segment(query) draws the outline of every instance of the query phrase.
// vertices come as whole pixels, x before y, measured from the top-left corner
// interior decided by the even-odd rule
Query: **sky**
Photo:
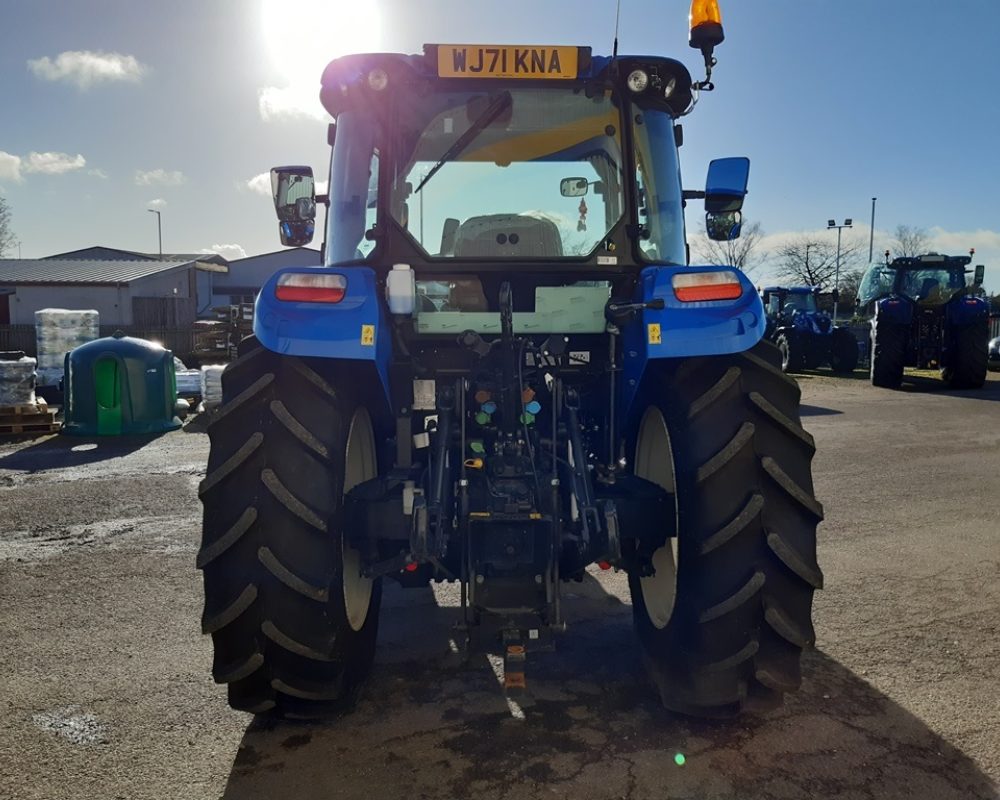
[[[0,0],[0,192],[9,203],[24,259],[95,245],[153,252],[158,248],[155,209],[161,211],[164,252],[215,251],[232,258],[280,249],[266,174],[274,164],[305,163],[321,174],[328,163],[324,113],[317,98],[320,73],[327,60],[352,51],[420,52],[423,42],[479,42],[590,45],[596,53],[610,53],[615,19],[615,0],[350,0],[170,0]],[[721,0],[726,40],[716,51],[715,92],[705,93],[685,124],[682,166],[686,188],[703,188],[706,165],[714,157],[745,155],[751,158],[750,192],[743,213],[763,226],[769,251],[797,234],[834,238],[825,221],[854,218],[854,235],[867,247],[872,200],[876,196],[875,253],[881,252],[897,224],[925,228],[938,251],[962,255],[975,246],[978,263],[986,263],[986,288],[1000,292],[1000,104],[996,97],[1000,80],[1000,1],[986,0]],[[680,59],[700,78],[700,53],[687,47],[687,3],[682,0],[621,0],[620,52],[666,55]],[[689,204],[688,232],[697,231],[701,209]],[[762,279],[773,269],[773,258],[758,271]]]

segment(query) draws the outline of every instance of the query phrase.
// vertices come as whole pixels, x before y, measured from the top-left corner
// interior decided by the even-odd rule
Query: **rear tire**
[[[636,473],[676,493],[679,536],[654,554],[655,576],[629,575],[635,623],[650,671],[667,708],[696,716],[730,716],[745,709],[765,709],[780,704],[783,694],[800,686],[800,652],[815,641],[810,612],[814,590],[822,587],[822,574],[816,560],[816,528],[823,510],[814,496],[810,464],[815,449],[812,437],[800,426],[798,385],[781,372],[778,348],[765,342],[739,355],[690,359],[654,366],[644,389],[646,408],[634,439]],[[665,422],[669,446],[643,444],[650,426],[661,441],[664,434],[648,420]],[[673,461],[673,469],[654,464],[645,454],[658,448],[660,462]]]
[[[381,593],[380,583],[360,577],[354,552],[345,545],[341,519],[344,491],[376,474],[375,441],[368,411],[350,392],[351,382],[339,380],[335,389],[323,376],[325,362],[278,355],[251,341],[241,346],[243,353],[222,375],[224,402],[208,430],[211,443],[207,475],[199,490],[204,507],[203,541],[196,564],[204,573],[205,600],[203,631],[212,635],[214,647],[213,677],[228,686],[230,706],[251,713],[270,712],[289,717],[316,717],[348,708],[373,661]]]
[[[949,355],[951,364],[942,370],[942,378],[951,389],[969,389],[980,388],[985,384],[988,364],[988,351],[989,329],[988,322],[984,320],[955,330],[952,340],[953,350]]]
[[[853,372],[857,366],[858,358],[858,343],[854,336],[849,330],[842,328],[836,328],[831,335],[831,354],[830,359],[831,369],[838,374],[848,374]]]
[[[802,371],[805,362],[803,350],[799,341],[798,337],[791,334],[783,333],[778,336],[775,343],[780,354],[780,362],[782,371],[786,373]]]
[[[884,388],[899,388],[902,380],[905,358],[906,343],[909,330],[905,326],[877,320],[872,325],[872,341],[870,365],[870,379],[872,385]]]

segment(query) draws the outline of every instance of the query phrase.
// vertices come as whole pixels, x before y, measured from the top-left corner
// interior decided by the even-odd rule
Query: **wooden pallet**
[[[28,404],[0,407],[0,435],[42,434],[60,431],[61,425],[55,422],[55,412],[49,409],[44,400],[39,400],[38,404]]]
[[[8,424],[0,423],[0,436],[9,436],[25,434],[46,434],[59,432],[62,424],[53,422],[45,422],[37,423],[13,424]]]
[[[0,406],[0,416],[25,415],[33,415],[48,412],[48,407],[46,401],[40,397],[35,404],[24,404],[9,406]]]

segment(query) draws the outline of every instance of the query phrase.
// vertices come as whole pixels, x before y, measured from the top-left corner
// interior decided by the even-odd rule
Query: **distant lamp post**
[[[146,209],[151,213],[156,213],[158,220],[158,236],[159,256],[159,260],[163,260],[162,238],[161,215],[161,211],[154,209]]]
[[[845,218],[843,225],[838,225],[834,219],[828,220],[828,229],[838,229],[838,238],[836,258],[834,294],[834,305],[833,316],[834,324],[836,324],[839,300],[839,277],[841,246],[841,237],[843,228],[851,228],[853,223],[852,218]]]

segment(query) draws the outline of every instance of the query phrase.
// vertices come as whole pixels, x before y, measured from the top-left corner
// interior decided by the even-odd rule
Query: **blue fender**
[[[915,305],[909,299],[896,295],[888,295],[875,302],[875,312],[872,322],[873,329],[877,319],[884,319],[892,324],[911,325]]]
[[[740,271],[730,267],[708,266],[657,266],[643,269],[634,302],[648,302],[659,298],[665,302],[662,310],[644,310],[622,330],[624,350],[623,378],[620,389],[622,415],[626,418],[640,386],[648,361],[654,359],[733,354],[751,349],[763,337],[766,322],[762,300],[749,279]],[[738,299],[695,302],[682,302],[676,298],[672,285],[673,276],[680,273],[709,272],[729,269],[737,274],[743,291]]]
[[[392,353],[391,338],[386,311],[378,295],[375,271],[366,267],[317,268],[300,268],[281,269],[269,279],[258,296],[255,307],[254,332],[262,346],[279,354],[373,362],[387,399],[390,399],[388,371]],[[347,279],[345,296],[338,304],[280,301],[275,294],[276,283],[284,273],[304,272],[341,275]]]
[[[950,300],[947,304],[945,310],[946,320],[949,326],[960,327],[967,326],[989,318],[989,306],[983,298],[974,296],[963,295]]]

